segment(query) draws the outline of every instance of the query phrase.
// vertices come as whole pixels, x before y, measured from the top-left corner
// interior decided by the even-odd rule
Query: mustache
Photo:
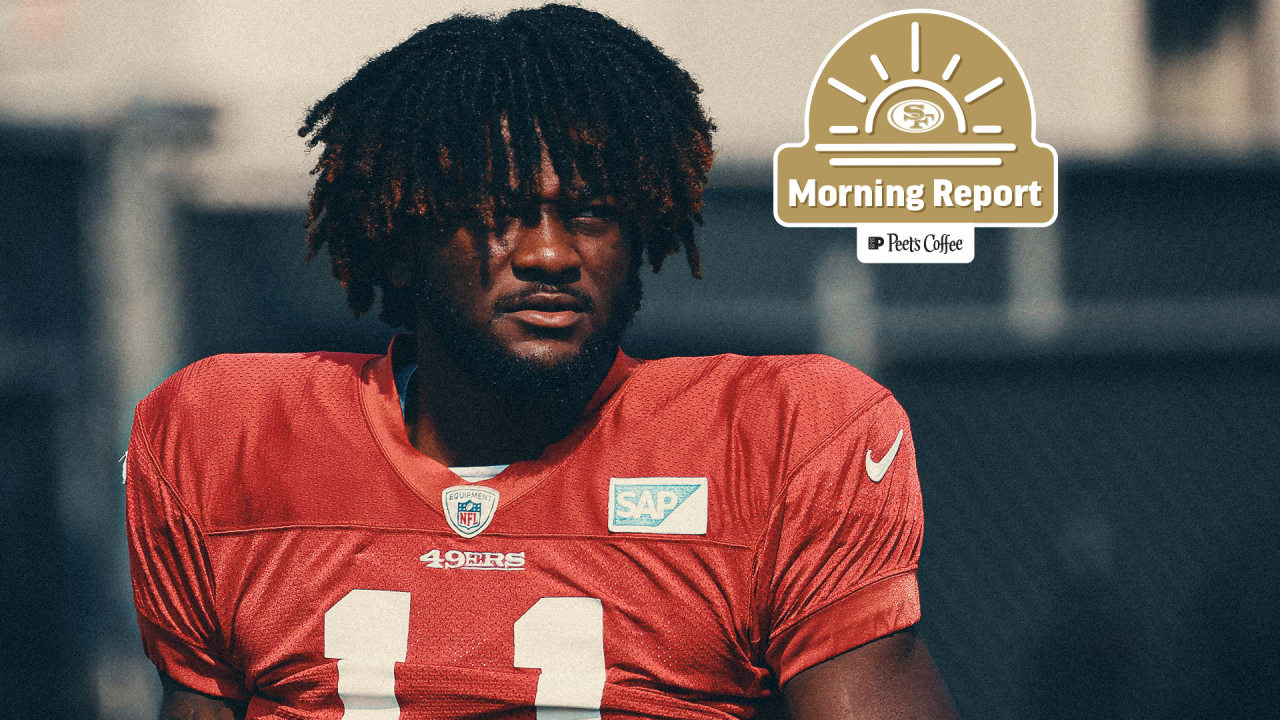
[[[595,313],[595,303],[589,295],[574,287],[540,283],[535,283],[527,286],[518,291],[513,292],[496,299],[494,307],[496,312],[500,313],[509,312],[519,309],[530,297],[540,294],[557,294],[571,297],[580,304],[583,312]]]

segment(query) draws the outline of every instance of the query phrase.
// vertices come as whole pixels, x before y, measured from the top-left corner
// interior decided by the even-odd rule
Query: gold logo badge
[[[942,11],[914,10],[884,14],[849,33],[828,54],[811,83],[805,118],[806,140],[780,146],[774,154],[774,210],[777,221],[785,226],[858,226],[863,236],[872,225],[881,239],[886,228],[904,230],[950,228],[969,239],[968,258],[972,259],[972,229],[976,226],[1044,226],[1056,219],[1057,159],[1054,149],[1035,140],[1035,106],[1025,75],[1009,50],[991,33],[966,18]],[[864,258],[863,249],[891,253],[893,243],[869,241],[859,241],[859,258],[873,262],[902,261]]]

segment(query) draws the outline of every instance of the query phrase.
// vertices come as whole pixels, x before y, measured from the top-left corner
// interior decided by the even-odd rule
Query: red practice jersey
[[[173,375],[138,406],[127,458],[127,509],[132,581],[145,652],[160,670],[180,684],[206,694],[249,701],[248,718],[440,719],[445,718],[742,718],[805,668],[918,622],[916,570],[922,531],[922,509],[911,434],[904,412],[888,391],[857,370],[828,356],[722,356],[636,361],[620,354],[577,428],[536,460],[516,462],[491,480],[470,483],[414,449],[407,437],[388,352],[385,356],[333,353],[215,356]]]

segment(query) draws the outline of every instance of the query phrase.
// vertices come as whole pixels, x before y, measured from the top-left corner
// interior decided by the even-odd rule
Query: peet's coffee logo
[[[853,226],[880,231],[918,223],[956,230],[954,236],[970,240],[960,262],[972,259],[972,229],[976,226],[1044,226],[1056,219],[1057,159],[1054,149],[1035,140],[1035,107],[1026,77],[1008,49],[983,27],[955,14],[932,10],[912,10],[885,14],[853,30],[830,51],[812,80],[805,113],[805,141],[781,145],[774,154],[774,214],[784,226]],[[907,227],[898,236],[926,236]],[[880,250],[888,256],[890,243],[883,243]]]
[[[887,243],[889,252],[916,252],[935,253],[939,255],[945,255],[956,252],[962,252],[964,248],[964,238],[954,238],[948,233],[928,233],[921,235],[909,235],[901,237],[896,233],[891,232],[886,236],[869,236],[868,241],[869,249],[875,250],[881,248]]]

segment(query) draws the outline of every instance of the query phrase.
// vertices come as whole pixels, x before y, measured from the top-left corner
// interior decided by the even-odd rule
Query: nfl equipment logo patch
[[[446,520],[452,529],[461,537],[470,538],[480,533],[490,524],[499,502],[499,492],[495,489],[482,486],[452,486],[442,491],[442,504]]]

